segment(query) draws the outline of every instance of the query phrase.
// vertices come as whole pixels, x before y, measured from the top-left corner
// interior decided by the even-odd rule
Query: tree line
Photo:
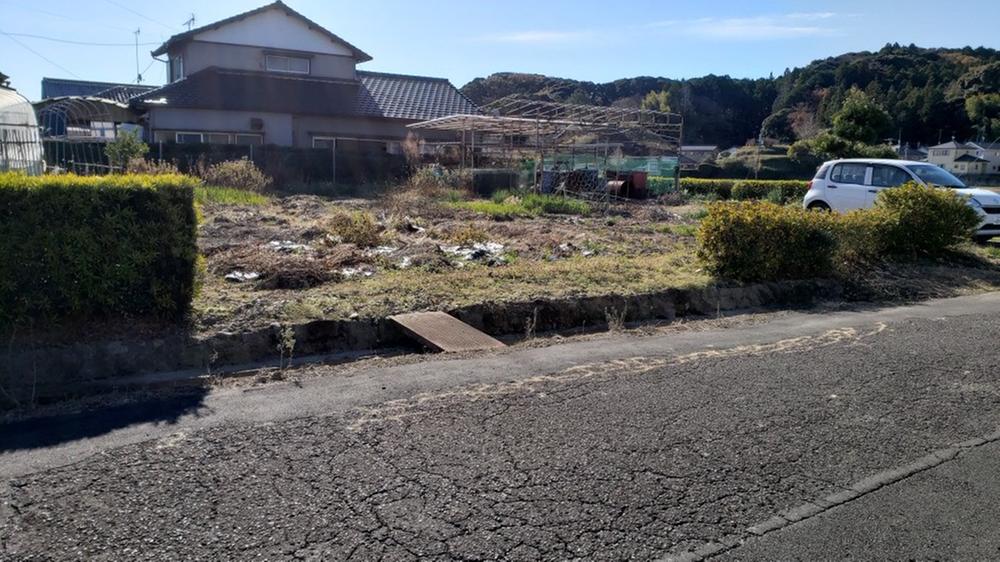
[[[863,134],[880,142],[891,139],[913,144],[935,144],[955,138],[991,141],[1000,135],[1000,51],[986,48],[934,49],[889,44],[877,52],[850,53],[813,62],[802,68],[787,70],[781,75],[749,80],[713,75],[683,80],[652,77],[626,78],[603,84],[529,74],[501,73],[473,80],[461,90],[479,105],[514,93],[547,100],[599,105],[669,109],[684,116],[686,143],[716,144],[725,147],[743,144],[762,135],[785,143],[814,138],[835,128],[834,118],[853,97],[857,105],[859,94],[886,113],[887,119]]]

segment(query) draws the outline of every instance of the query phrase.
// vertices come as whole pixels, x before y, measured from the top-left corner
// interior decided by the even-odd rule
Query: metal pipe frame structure
[[[618,143],[636,145],[663,155],[676,156],[679,152],[683,126],[681,115],[644,109],[594,106],[532,100],[516,96],[508,96],[485,106],[476,114],[455,114],[409,125],[410,129],[461,133],[463,154],[471,147],[478,147],[480,151],[520,152],[533,150],[541,153],[577,149],[594,141],[580,142],[580,137],[595,136],[606,139],[598,144]]]

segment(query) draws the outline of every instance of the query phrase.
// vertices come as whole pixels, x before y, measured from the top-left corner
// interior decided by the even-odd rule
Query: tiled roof
[[[970,145],[964,143],[953,141],[949,141],[949,142],[930,147],[933,149],[968,149],[975,148]]]
[[[286,15],[302,20],[307,26],[320,32],[333,41],[340,43],[350,49],[358,62],[364,62],[372,60],[371,56],[289,7],[279,0],[252,10],[235,15],[170,37],[166,42],[151,53],[155,57],[166,53],[172,45],[191,39],[196,35],[205,31],[219,28],[224,26],[272,9],[282,10]]]
[[[318,115],[347,115],[355,112],[358,85],[352,82],[279,75],[271,73],[219,69],[213,67],[202,70],[182,79],[147,93],[133,100],[134,105],[148,108],[163,107],[176,108],[257,111]]]
[[[361,114],[383,117],[412,120],[427,120],[457,114],[468,114],[477,113],[476,106],[446,79],[392,74],[357,71],[362,87],[359,93],[358,109]]]
[[[967,153],[955,158],[955,162],[988,162],[990,161],[976,156],[972,154]]]
[[[153,90],[157,86],[102,82],[42,77],[41,99],[71,96],[80,96],[99,97],[125,103],[132,97]]]
[[[365,72],[358,72],[359,82],[279,75],[272,73],[209,68],[135,98],[132,104],[146,108],[166,107],[200,109],[262,111],[308,115],[362,116],[420,121],[458,113],[475,113],[477,107],[445,79]]]

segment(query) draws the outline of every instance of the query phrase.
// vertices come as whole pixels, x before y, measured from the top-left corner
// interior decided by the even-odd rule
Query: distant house
[[[1000,143],[993,143],[977,142],[972,144],[977,147],[976,156],[987,161],[986,169],[984,173],[989,174],[1000,174]]]
[[[940,166],[953,173],[960,175],[973,175],[1000,174],[1000,144],[992,143],[967,143],[953,141],[930,147],[928,154],[927,161]]]
[[[693,161],[695,166],[715,159],[719,153],[718,147],[713,145],[682,145],[680,148],[680,156],[689,162]]]
[[[914,161],[926,161],[928,156],[928,149],[922,146],[913,147],[907,144],[899,144],[891,146],[900,159]]]
[[[368,54],[279,1],[171,37],[151,55],[167,57],[167,84],[162,87],[52,78],[42,80],[42,100],[35,108],[44,108],[61,99],[104,100],[101,113],[113,112],[111,131],[116,130],[121,110],[130,114],[128,121],[142,123],[146,141],[161,142],[254,145],[269,144],[293,147],[330,148],[400,153],[402,141],[412,134],[406,125],[448,115],[474,113],[478,109],[446,79],[357,70],[358,65],[373,59]]]
[[[397,154],[409,132],[405,125],[452,114],[475,113],[478,109],[446,79],[362,71],[356,66],[373,59],[368,54],[279,1],[172,37],[151,54],[167,58],[168,84],[131,98],[131,106],[143,114],[147,137],[152,141],[257,145],[262,144],[322,148],[368,148]]]

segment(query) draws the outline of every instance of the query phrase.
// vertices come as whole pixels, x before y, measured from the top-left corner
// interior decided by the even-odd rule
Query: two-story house
[[[180,143],[271,144],[298,147],[365,147],[396,152],[409,133],[405,125],[446,115],[476,112],[476,107],[446,79],[361,71],[356,66],[373,59],[367,53],[278,1],[266,6],[170,37],[164,44],[152,52],[154,57],[167,57],[168,84],[130,99],[132,107],[142,113],[147,138],[154,142],[171,141]]]
[[[976,156],[987,161],[985,174],[1000,174],[1000,143],[995,143],[977,142],[973,144],[978,148]]]
[[[949,142],[930,147],[927,157],[928,162],[939,166],[957,175],[979,175],[1000,173],[1000,146],[987,145],[995,148],[985,148],[986,144],[957,142],[953,140]]]

